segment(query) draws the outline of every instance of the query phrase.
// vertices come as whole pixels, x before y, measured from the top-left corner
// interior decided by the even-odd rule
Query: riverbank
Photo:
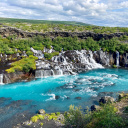
[[[42,109],[38,111],[38,114],[32,117],[31,118],[31,119],[15,126],[14,128],[50,128],[54,127],[55,128],[60,128],[67,127],[69,128],[74,127],[80,128],[84,126],[85,126],[88,128],[95,128],[95,127],[99,128],[109,126],[109,128],[114,128],[112,127],[116,126],[116,128],[124,128],[128,127],[128,121],[127,123],[128,117],[128,93],[121,92],[123,93],[119,93],[118,97],[115,101],[113,97],[108,96],[102,97],[99,99],[100,106],[95,106],[95,109],[92,110],[92,108],[93,107],[94,109],[94,104],[92,107],[91,106],[91,112],[86,111],[85,117],[84,117],[80,115],[84,113],[83,112],[81,113],[79,108],[75,108],[72,106],[71,105],[69,111],[65,112],[65,114],[60,114],[59,112],[57,113],[45,114],[45,111]],[[83,123],[82,121],[87,115],[89,120],[87,121],[88,120],[84,121],[87,123],[81,124]],[[80,118],[82,119],[80,125]],[[67,114],[69,114],[68,117],[67,119]],[[98,115],[99,115],[99,117],[95,116]],[[107,121],[111,121],[112,122],[107,122]],[[107,118],[105,117],[110,116]],[[104,115],[101,114],[105,113],[104,114]],[[74,120],[75,122],[72,121]],[[100,120],[97,120],[98,119]],[[113,122],[114,121],[116,122]]]

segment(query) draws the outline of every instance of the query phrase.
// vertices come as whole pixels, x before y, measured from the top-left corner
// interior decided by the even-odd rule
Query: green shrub
[[[115,65],[111,66],[114,68],[117,68],[117,66]]]
[[[82,112],[80,107],[75,107],[72,105],[71,105],[68,112],[65,112],[64,115],[65,121],[64,122],[66,127],[80,128],[84,128],[85,124],[84,126],[84,114]]]
[[[128,113],[128,106],[126,106],[124,112],[124,113]]]
[[[88,124],[85,126],[88,128],[96,127],[97,128],[121,128],[125,126],[125,123],[121,117],[116,114],[117,110],[113,105],[107,104],[105,105],[104,105],[102,109],[100,111],[96,111],[93,113],[92,114],[92,118]]]
[[[29,55],[33,55],[33,52],[31,51],[27,51],[26,53],[29,57]]]
[[[123,118],[116,114],[117,110],[112,104],[107,104],[103,105],[101,109],[97,111],[92,112],[86,111],[86,114],[84,114],[81,110],[81,108],[72,106],[72,105],[70,106],[69,111],[64,113],[65,122],[64,120],[64,122],[66,127],[79,128],[125,128],[126,122],[126,121],[122,119]]]
[[[30,71],[30,69],[36,70],[34,69],[36,69],[36,65],[35,60],[38,59],[38,58],[32,55],[28,56],[30,57],[24,58],[11,64],[11,68],[6,70],[8,73],[14,72],[17,71],[24,71],[26,73]]]
[[[54,56],[60,55],[59,54],[59,52],[55,52],[51,53],[44,53],[44,57],[49,60]]]

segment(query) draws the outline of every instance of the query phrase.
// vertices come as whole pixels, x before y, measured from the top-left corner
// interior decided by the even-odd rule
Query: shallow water
[[[21,113],[25,111],[33,112],[34,113],[38,110],[42,108],[46,110],[47,113],[59,111],[63,112],[67,110],[71,104],[73,104],[77,106],[82,106],[84,110],[87,106],[89,106],[93,104],[97,104],[96,100],[102,96],[105,95],[109,95],[116,96],[116,92],[123,91],[127,91],[128,89],[128,70],[122,69],[99,69],[95,70],[92,70],[87,72],[72,76],[67,76],[51,77],[39,79],[29,82],[24,82],[16,83],[5,85],[1,85],[0,88],[0,97],[9,98],[11,99],[0,99],[0,109],[4,108],[3,109],[7,112],[1,113],[0,111],[1,118],[0,116],[0,120],[6,119],[7,117],[9,118],[13,115],[19,112]],[[58,99],[56,101],[55,97],[56,95]],[[19,100],[21,101],[16,101]]]

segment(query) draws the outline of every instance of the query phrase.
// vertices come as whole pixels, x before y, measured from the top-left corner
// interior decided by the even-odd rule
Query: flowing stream
[[[11,118],[14,114],[21,113],[25,111],[32,113],[36,113],[36,111],[43,108],[44,109],[49,113],[58,111],[63,112],[69,109],[69,106],[72,104],[76,106],[82,106],[84,110],[88,105],[89,107],[93,104],[98,104],[98,102],[97,102],[101,96],[108,95],[116,97],[117,92],[122,91],[127,91],[128,89],[128,70],[122,69],[94,69],[96,70],[91,70],[87,72],[82,73],[75,75],[60,76],[54,77],[50,77],[34,80],[30,82],[22,82],[5,85],[1,85],[0,88],[0,100],[0,122],[4,121],[3,120]]]

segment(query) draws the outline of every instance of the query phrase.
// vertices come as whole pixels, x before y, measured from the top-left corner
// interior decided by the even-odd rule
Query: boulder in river
[[[83,99],[80,97],[75,97],[75,99],[79,100]]]
[[[55,97],[56,101],[57,100],[61,97],[57,95]]]

